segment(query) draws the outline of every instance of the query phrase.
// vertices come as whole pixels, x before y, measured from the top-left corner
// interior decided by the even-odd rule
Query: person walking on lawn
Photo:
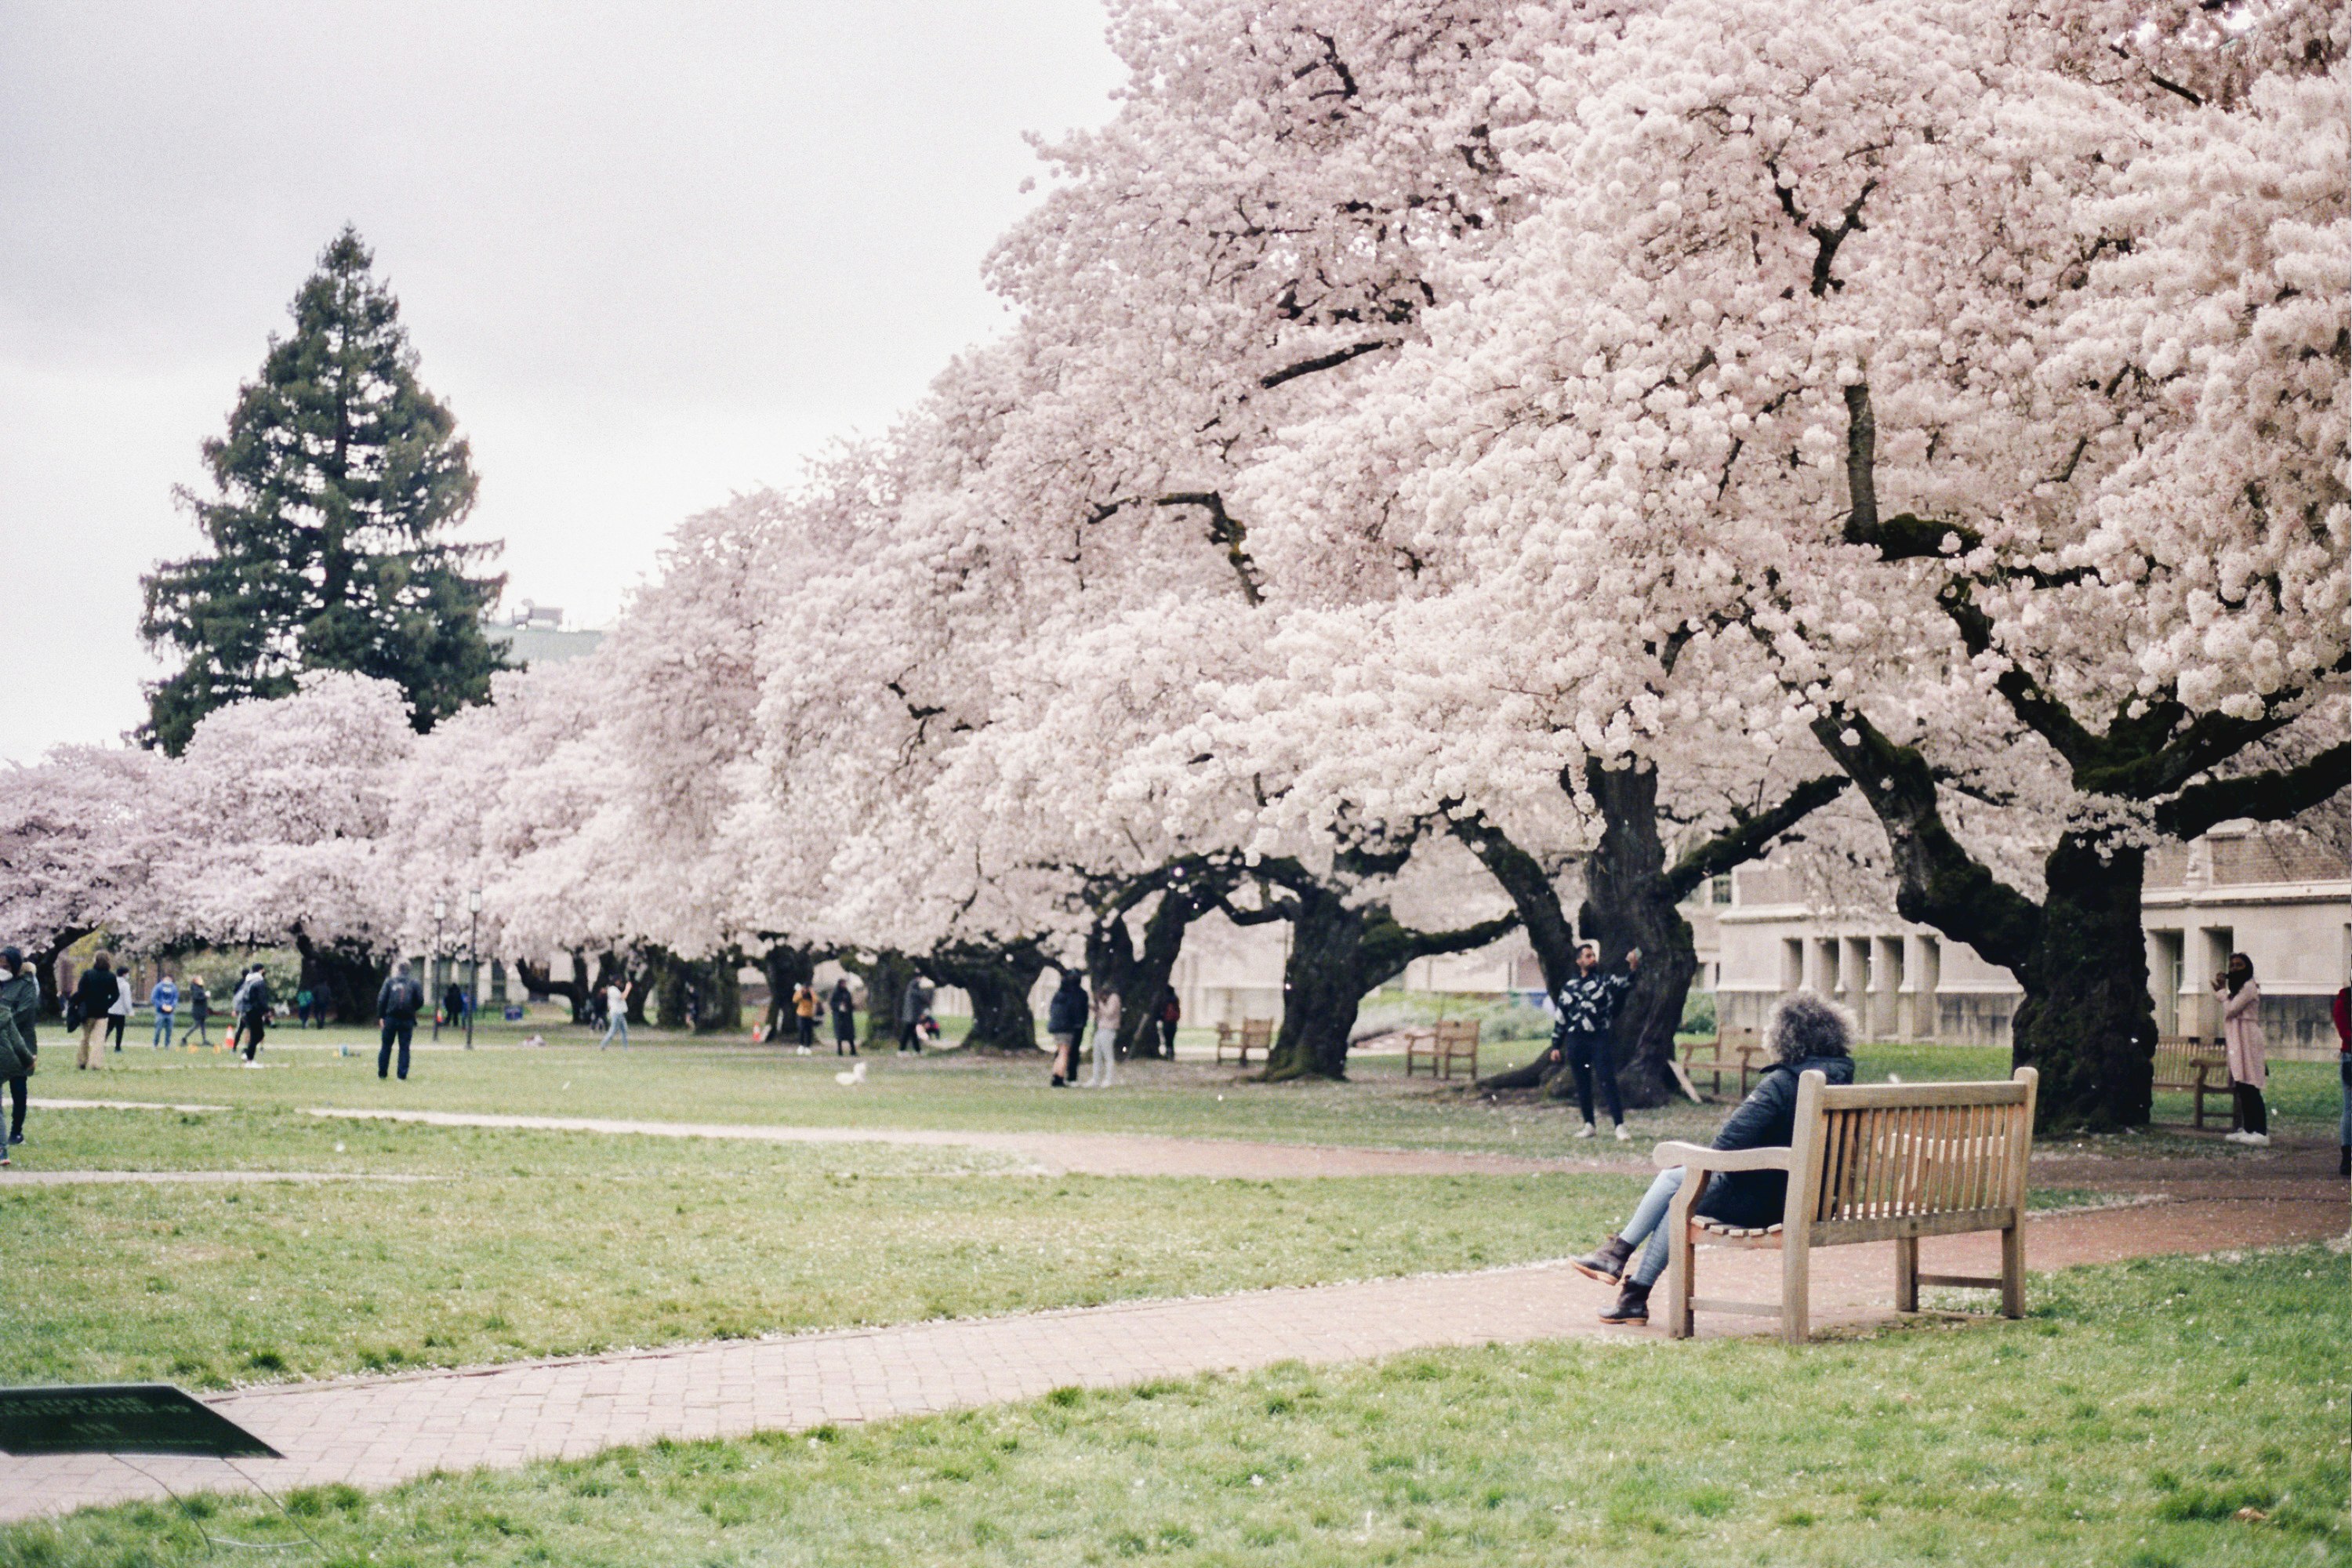
[[[0,1012],[12,1020],[23,1047],[21,1069],[5,1074],[10,1105],[5,1143],[0,1145],[0,1155],[4,1155],[7,1146],[22,1145],[28,1097],[28,1079],[36,1069],[37,1052],[35,1026],[41,1002],[38,978],[26,962],[19,947],[0,949]]]
[[[171,975],[161,973],[152,989],[150,1000],[153,1014],[153,1028],[151,1045],[153,1048],[170,1048],[173,1045],[176,1011],[179,1000],[178,987]]]
[[[1077,972],[1064,970],[1059,985],[1049,1002],[1047,1019],[1048,1035],[1054,1047],[1049,1087],[1066,1087],[1076,1078],[1077,1043],[1086,1026],[1089,1001]]]
[[[77,1070],[102,1068],[104,1043],[98,1036],[107,1026],[108,1017],[120,990],[113,973],[111,953],[101,952],[96,954],[89,968],[79,976],[72,1000],[82,1030],[77,1055]]]
[[[1177,1035],[1182,1016],[1182,1007],[1178,993],[1172,985],[1166,989],[1157,1020],[1160,1033],[1160,1055],[1170,1060],[1175,1060]]]
[[[617,1034],[624,1049],[628,1049],[630,1046],[628,1028],[628,997],[625,990],[616,980],[607,984],[604,993],[607,1021],[604,1036],[600,1041],[600,1050],[604,1049]]]
[[[273,1001],[266,972],[257,963],[248,982],[238,993],[238,1027],[244,1042],[244,1054],[247,1067],[258,1066],[256,1058],[271,1016]]]
[[[2266,1084],[2265,1039],[2260,1020],[2261,994],[2250,957],[2242,952],[2230,954],[2226,970],[2215,977],[2214,993],[2221,1005],[2228,1068],[2233,1094],[2233,1130],[2227,1140],[2252,1146],[2268,1146],[2267,1112],[2263,1094]]]
[[[823,1005],[812,984],[803,981],[795,986],[793,1005],[797,1037],[796,1055],[812,1055],[818,1020]]]
[[[242,1047],[246,1026],[245,1005],[247,998],[261,970],[261,965],[250,964],[241,974],[229,1000],[230,1028],[226,1046],[231,1054],[236,1054]]]
[[[183,1037],[183,1044],[192,1051],[200,1044],[209,1047],[212,1043],[209,1038],[210,997],[202,977],[192,977],[188,992],[189,1027]]]
[[[34,1068],[33,1051],[17,1026],[14,1005],[0,1005],[0,1078],[5,1078],[13,1084],[21,1085]],[[14,984],[19,959],[0,974],[0,987]],[[0,1143],[0,1168],[11,1163],[8,1150],[17,1139]],[[21,1108],[16,1114],[21,1118]]]
[[[1617,1009],[1640,967],[1640,949],[1628,950],[1623,974],[1602,973],[1597,944],[1586,942],[1576,952],[1578,973],[1562,986],[1556,999],[1559,1015],[1549,1058],[1555,1064],[1564,1060],[1573,1073],[1583,1124],[1575,1136],[1587,1139],[1595,1136],[1593,1079],[1596,1075],[1619,1142],[1628,1141],[1617,1082],[1611,1030]]]
[[[1122,1015],[1122,1001],[1117,990],[1107,984],[1097,994],[1094,1011],[1094,1068],[1088,1086],[1099,1089],[1111,1087],[1117,1050],[1117,1040]]]
[[[398,1078],[404,1082],[408,1076],[416,1016],[425,1002],[423,988],[412,976],[409,963],[401,960],[380,989],[375,1009],[382,1031],[377,1069],[380,1080],[385,1079],[396,1040]]]
[[[856,1008],[855,1000],[847,977],[838,978],[829,998],[829,1005],[837,1056],[858,1056],[856,1036]]]
[[[1830,1085],[1853,1082],[1854,1023],[1844,1010],[1811,991],[1800,991],[1782,1000],[1766,1026],[1765,1046],[1770,1060],[1756,1088],[1725,1121],[1711,1146],[1720,1151],[1785,1146],[1792,1142],[1800,1077],[1808,1070],[1820,1070]],[[1648,1322],[1648,1297],[1667,1266],[1670,1241],[1665,1224],[1669,1206],[1685,1182],[1683,1166],[1659,1173],[1623,1228],[1592,1254],[1572,1260],[1572,1266],[1591,1279],[1620,1287],[1620,1298],[1600,1319],[1613,1325]],[[1780,1170],[1716,1173],[1692,1212],[1738,1227],[1764,1227],[1780,1222],[1785,1205],[1788,1174]],[[1637,1261],[1633,1255],[1647,1241]]]
[[[2339,988],[2332,1005],[2332,1021],[2339,1037],[2339,1070],[2342,1091],[2342,1107],[2339,1129],[2339,1176],[2352,1177],[2352,986]]]
[[[128,967],[124,966],[115,973],[115,994],[107,1010],[106,1029],[106,1042],[115,1053],[121,1053],[123,1047],[128,1021],[133,1007],[132,982]]]
[[[898,1050],[920,1056],[922,1027],[932,1004],[935,990],[919,973],[910,979],[902,995],[899,1012],[900,1035]]]

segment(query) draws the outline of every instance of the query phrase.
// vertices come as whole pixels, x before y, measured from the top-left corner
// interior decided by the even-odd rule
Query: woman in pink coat
[[[2231,953],[2225,972],[2215,977],[2214,993],[2221,1003],[2228,1068],[2231,1081],[2235,1128],[2228,1140],[2256,1146],[2267,1146],[2267,1113],[2263,1091],[2266,1084],[2264,1036],[2260,1022],[2261,995],[2250,959],[2244,953]]]

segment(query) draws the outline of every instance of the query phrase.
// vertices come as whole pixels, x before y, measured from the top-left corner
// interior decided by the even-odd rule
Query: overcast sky
[[[880,428],[959,348],[1001,331],[1006,314],[978,280],[987,246],[1030,200],[1018,187],[1038,166],[1022,134],[1103,122],[1118,77],[1097,0],[645,0],[645,4],[110,2],[0,0],[0,540],[8,586],[0,595],[0,757],[28,762],[59,742],[112,742],[144,716],[140,683],[156,671],[136,638],[141,573],[199,542],[169,491],[201,478],[199,442],[216,433],[320,248],[346,219],[357,225],[401,301],[425,384],[455,410],[482,479],[469,534],[503,539],[509,592],[603,625],[679,518],[757,485],[786,482],[832,437]]]

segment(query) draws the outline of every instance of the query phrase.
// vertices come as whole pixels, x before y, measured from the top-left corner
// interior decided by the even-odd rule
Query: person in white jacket
[[[608,1020],[604,1034],[600,1043],[600,1050],[610,1045],[616,1033],[625,1050],[629,1048],[630,1042],[627,1024],[628,994],[618,983],[607,984],[604,994]]]
[[[1111,1087],[1116,1056],[1116,1042],[1121,1017],[1121,1003],[1118,991],[1108,984],[1098,988],[1094,1009],[1094,1060],[1092,1075],[1087,1081],[1090,1088]]]

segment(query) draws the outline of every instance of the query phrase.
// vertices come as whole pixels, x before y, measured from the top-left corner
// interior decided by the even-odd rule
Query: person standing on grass
[[[36,1069],[37,1052],[35,1026],[41,1002],[38,978],[25,960],[19,947],[0,948],[0,1014],[12,1020],[23,1047],[21,1069],[5,1075],[10,1105],[5,1144],[0,1144],[0,1155],[5,1155],[6,1147],[23,1144],[28,1094],[28,1079]]]
[[[244,1054],[247,1067],[258,1066],[256,1058],[261,1046],[271,1014],[273,1000],[266,972],[257,963],[247,984],[238,994],[238,1028],[244,1043]]]
[[[603,994],[608,1020],[601,1041],[600,1051],[609,1046],[616,1033],[625,1050],[629,1048],[630,1039],[628,1029],[628,994],[616,980],[607,984]]]
[[[1842,1008],[1809,990],[1787,996],[1772,1013],[1764,1038],[1770,1063],[1754,1089],[1726,1121],[1710,1146],[1720,1151],[1787,1146],[1792,1142],[1800,1078],[1805,1071],[1819,1070],[1830,1085],[1850,1084],[1854,1077],[1853,1017]],[[1668,1264],[1670,1239],[1664,1224],[1670,1205],[1685,1182],[1685,1167],[1673,1167],[1658,1173],[1625,1226],[1592,1254],[1571,1260],[1573,1268],[1592,1279],[1622,1289],[1618,1300],[1600,1320],[1612,1324],[1646,1324],[1648,1297]],[[1780,1223],[1786,1204],[1786,1171],[1716,1173],[1692,1212],[1738,1227],[1762,1227]],[[1633,1251],[1647,1240],[1638,1261]]]
[[[107,1010],[106,1029],[106,1042],[115,1053],[121,1053],[123,1047],[128,1021],[133,1006],[132,981],[127,965],[115,973],[115,994]]]
[[[1094,1010],[1094,1067],[1088,1086],[1099,1089],[1111,1087],[1117,1051],[1117,1038],[1122,1016],[1122,1001],[1117,990],[1107,984],[1097,994]]]
[[[2263,1093],[2266,1084],[2265,1040],[2260,1019],[2261,995],[2250,958],[2242,952],[2231,954],[2226,970],[2215,976],[2214,994],[2221,1004],[2227,1064],[2233,1094],[2233,1130],[2227,1140],[2253,1146],[2268,1146],[2267,1114]]]
[[[2339,1071],[2342,1089],[2342,1108],[2339,1130],[2339,1176],[2352,1177],[2352,986],[2339,988],[2332,1005],[2332,1021],[2339,1037]]]
[[[935,990],[919,973],[910,979],[902,995],[899,1015],[900,1033],[898,1051],[920,1056],[922,1050],[921,1038],[923,1022],[929,1013]]]
[[[103,1040],[99,1037],[120,990],[112,972],[112,954],[102,951],[95,955],[89,968],[79,976],[73,997],[74,1009],[82,1028],[77,1057],[78,1071],[103,1068]]]
[[[210,1015],[210,1000],[207,989],[200,975],[191,978],[188,994],[189,1026],[182,1041],[192,1051],[200,1044],[210,1047],[208,1022]]]
[[[173,1033],[179,994],[176,984],[168,973],[162,973],[152,988],[150,1000],[153,1014],[153,1028],[151,1045],[153,1048],[170,1048],[173,1042]]]
[[[229,1002],[230,1029],[226,1043],[227,1050],[234,1055],[241,1050],[246,1028],[245,1009],[247,998],[260,971],[260,964],[250,964],[241,973]]]
[[[376,1003],[376,1014],[382,1026],[377,1074],[382,1081],[386,1076],[396,1040],[398,1078],[404,1082],[408,1076],[415,1019],[425,1002],[423,988],[412,976],[409,963],[401,960],[381,987]]]
[[[34,1067],[33,1051],[17,1027],[14,1005],[0,1005],[0,1078],[5,1078],[12,1084],[21,1086]],[[12,963],[0,977],[0,986],[14,984],[16,969]],[[0,1142],[0,1168],[11,1163],[8,1151],[12,1143]],[[21,1119],[21,1108],[16,1114]]]
[[[838,978],[829,998],[829,1006],[837,1057],[843,1055],[858,1056],[856,1036],[856,1011],[855,999],[847,977]]]
[[[1161,1056],[1171,1061],[1175,1059],[1177,1035],[1182,1015],[1181,1000],[1177,990],[1171,985],[1166,989],[1157,1020],[1161,1035]]]
[[[1065,970],[1048,1007],[1047,1028],[1054,1047],[1049,1087],[1067,1087],[1076,1077],[1077,1046],[1088,1016],[1088,999],[1077,972]]]
[[[1555,1064],[1564,1060],[1572,1071],[1583,1122],[1576,1136],[1588,1139],[1595,1135],[1593,1081],[1596,1075],[1619,1142],[1627,1141],[1610,1034],[1616,1010],[1638,973],[1641,956],[1638,947],[1627,952],[1623,974],[1601,973],[1598,945],[1586,942],[1576,952],[1578,973],[1563,985],[1555,1000],[1559,1013],[1549,1058]]]
[[[812,1053],[822,1004],[812,984],[804,982],[796,985],[793,1004],[797,1038],[796,1054],[808,1055]]]

